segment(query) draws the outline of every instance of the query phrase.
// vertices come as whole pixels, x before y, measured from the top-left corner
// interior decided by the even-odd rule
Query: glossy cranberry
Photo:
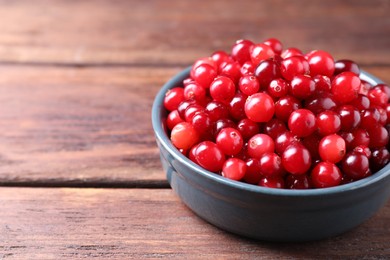
[[[338,132],[338,135],[342,137],[344,139],[347,151],[352,150],[354,147],[352,145],[354,138],[353,134],[351,133],[353,132],[347,132],[342,131]]]
[[[194,62],[193,67],[194,69],[200,66],[201,65],[208,65],[212,67],[216,70],[218,69],[218,67],[214,60],[210,57],[204,57],[199,59]]]
[[[342,160],[342,159],[346,153],[346,144],[344,139],[340,136],[336,134],[331,134],[333,135],[329,135],[322,138],[319,144],[319,152],[320,156],[323,161],[327,161],[332,163],[336,163]]]
[[[272,188],[277,188],[281,189],[285,187],[284,180],[283,178],[278,176],[279,177],[265,177],[261,179],[258,185],[263,187]]]
[[[246,118],[245,109],[245,105],[247,97],[247,96],[239,92],[237,92],[229,104],[229,109],[230,115],[233,119],[238,121],[239,120]]]
[[[285,132],[277,136],[277,137],[275,140],[275,152],[280,155],[282,155],[286,148],[291,144],[298,142],[298,138],[289,131],[285,131]]]
[[[248,118],[253,121],[258,122],[266,122],[270,120],[273,116],[275,111],[275,107],[273,99],[267,94],[265,93],[257,93],[248,97],[248,98],[245,105],[245,112]]]
[[[275,98],[279,98],[287,95],[290,87],[289,88],[289,84],[284,80],[280,78],[278,79],[276,79],[272,80],[268,86],[267,90],[270,95]]]
[[[283,168],[280,156],[274,153],[266,153],[260,158],[260,162],[261,174],[266,177],[273,177],[282,176],[286,173],[285,172]]]
[[[368,95],[368,91],[372,88],[372,85],[369,83],[363,80],[361,80],[360,88],[359,89],[358,94],[366,95],[366,96]]]
[[[354,146],[353,152],[360,153],[364,155],[368,158],[370,159],[371,157],[371,151],[368,146],[363,145],[359,145],[355,147]]]
[[[340,184],[342,177],[341,173],[338,167],[334,164],[330,162],[320,162],[315,166],[311,172],[311,178],[313,185],[317,188],[324,188],[336,186]]]
[[[258,79],[260,86],[260,88],[266,89],[272,80],[279,78],[280,78],[280,71],[279,67],[275,61],[270,59],[261,62],[258,66],[255,71],[255,74]]]
[[[195,104],[199,104],[195,101],[197,100],[185,100],[181,102],[177,108],[177,110],[180,116],[184,121],[185,118],[185,112],[188,106]]]
[[[286,125],[282,120],[275,118],[274,118],[269,121],[265,123],[263,132],[268,135],[273,139],[275,140],[278,136],[286,131],[287,131]]]
[[[361,117],[359,111],[354,107],[350,105],[345,105],[338,108],[337,111],[341,121],[341,130],[344,131],[351,131],[355,128],[359,126],[361,122]]]
[[[369,99],[371,104],[383,107],[386,106],[389,100],[389,97],[386,92],[379,88],[374,87],[374,88],[368,91],[368,95],[367,95]]]
[[[310,74],[311,76],[322,75],[329,77],[333,75],[335,69],[335,65],[333,57],[327,52],[320,50],[316,50],[311,52],[307,55],[307,59],[309,63],[310,67]]]
[[[204,111],[200,112],[199,112],[192,117],[191,123],[195,129],[199,134],[201,139],[203,140],[207,140],[212,138],[212,122],[208,114]]]
[[[244,140],[246,141],[250,138],[256,134],[257,134],[260,132],[260,128],[258,124],[250,119],[245,118],[241,120],[240,120],[237,125],[237,128],[240,132]]]
[[[284,151],[281,157],[282,157],[282,164],[285,170],[290,173],[293,174],[302,174],[306,173],[309,169],[311,165],[311,156],[309,152],[306,147],[304,147],[301,143],[297,142],[290,144]]]
[[[378,124],[377,124],[372,127],[366,130],[371,138],[370,139],[369,147],[372,149],[376,148],[380,148],[386,146],[389,140],[389,134],[387,130],[382,126]]]
[[[329,77],[322,75],[317,75],[313,77],[312,78],[315,83],[315,88],[316,92],[323,92],[327,93],[330,92],[331,86],[331,81]]]
[[[379,83],[381,84],[378,84],[372,88],[377,88],[381,90],[386,93],[389,98],[390,98],[390,87],[387,85],[383,83]]]
[[[231,100],[234,96],[236,91],[234,82],[228,77],[224,76],[219,76],[211,83],[210,88],[210,93],[211,97],[215,100],[223,103],[227,103],[231,101]]]
[[[253,158],[259,159],[266,153],[273,153],[275,148],[275,145],[273,139],[269,136],[265,134],[259,134],[252,136],[248,141],[247,153]]]
[[[233,128],[223,128],[218,134],[216,138],[216,143],[223,153],[227,155],[235,155],[239,153],[243,147],[243,139],[240,132],[237,129]]]
[[[172,130],[175,125],[184,121],[180,116],[177,110],[174,110],[169,113],[167,117],[166,124],[169,130]]]
[[[199,136],[195,129],[190,123],[186,122],[182,122],[174,126],[171,132],[171,141],[174,146],[179,149],[185,149],[185,150],[189,149],[195,144],[199,141]]]
[[[238,181],[242,179],[245,175],[247,168],[246,163],[240,159],[236,158],[230,158],[225,161],[223,166],[222,169],[222,176],[226,177],[226,178]]]
[[[223,76],[229,77],[234,83],[234,84],[238,83],[239,80],[241,76],[241,68],[239,64],[239,63],[233,61],[229,62],[226,62],[220,65],[220,75]]]
[[[208,89],[211,83],[217,75],[217,71],[213,66],[206,64],[202,64],[196,67],[193,67],[190,73],[192,79],[193,79],[203,87]]]
[[[222,129],[230,127],[231,128],[236,128],[236,124],[231,120],[227,118],[222,118],[224,119],[220,119],[215,122],[214,125],[212,132],[212,134],[215,138],[218,134]]]
[[[345,60],[339,60],[335,62],[335,68],[334,75],[337,75],[343,72],[347,72],[348,71],[353,73],[357,75],[358,77],[360,74],[360,70],[357,64],[354,62],[350,60]]]
[[[184,101],[184,92],[183,88],[179,87],[177,87],[169,90],[168,91],[165,95],[164,100],[164,107],[169,111],[173,111],[177,109],[180,103]]]
[[[241,92],[248,96],[254,94],[259,91],[260,87],[259,81],[257,79],[254,75],[248,75],[241,77],[239,81],[239,88]]]
[[[357,98],[361,83],[361,82],[358,76],[351,72],[343,72],[338,75],[332,80],[332,85],[331,90],[334,96],[335,100],[341,103],[347,103]]]
[[[370,160],[370,167],[372,171],[372,172],[376,172],[383,168],[383,167],[389,163],[390,159],[390,154],[388,150],[384,147],[376,149],[374,149],[372,150],[372,154]]]
[[[354,147],[361,145],[365,146],[369,146],[370,142],[370,138],[368,133],[365,129],[359,128],[357,128],[352,131],[353,136],[353,140],[351,144],[353,148]]]
[[[303,55],[302,51],[297,48],[292,47],[287,49],[282,52],[281,57],[284,59],[294,56],[303,56]]]
[[[286,188],[291,189],[307,189],[311,188],[310,180],[309,179],[308,175],[304,174],[300,175],[288,174],[290,175],[286,176],[285,181]]]
[[[288,126],[291,132],[298,137],[305,137],[310,135],[317,129],[316,122],[316,118],[314,114],[309,110],[305,109],[299,109],[292,112],[288,120]]]
[[[311,155],[312,159],[312,161],[318,160],[320,159],[319,150],[319,145],[322,138],[323,137],[316,133],[314,133],[306,137],[301,139],[302,144],[308,149]]]
[[[211,120],[215,122],[216,121],[220,119],[228,118],[229,116],[229,110],[228,106],[223,103],[216,101],[212,101],[208,103],[205,109],[206,111],[209,115]]]
[[[263,177],[260,170],[260,162],[258,159],[250,158],[246,160],[246,164],[247,168],[245,175],[243,178],[244,181],[251,184],[258,184],[261,179]]]
[[[318,128],[318,131],[320,135],[324,136],[336,133],[341,129],[341,122],[340,118],[338,114],[332,111],[329,110],[327,111],[322,112],[316,116],[316,124]]]
[[[204,141],[200,143],[199,143],[195,151],[194,150],[195,156],[195,158],[199,165],[208,170],[212,172],[218,172],[222,170],[223,165],[225,161],[225,156],[221,150],[220,150],[216,144],[210,141]]]
[[[211,55],[211,59],[215,62],[215,66],[216,65],[218,69],[222,63],[226,62],[230,59],[229,54],[228,54],[224,51],[216,51]]]
[[[307,73],[308,72],[306,66],[308,66],[308,64],[304,64],[308,62],[301,56],[293,56],[282,60],[280,67],[280,72],[284,79],[291,81],[295,76],[299,75],[303,75]]]
[[[204,108],[198,104],[194,103],[196,104],[190,104],[186,109],[184,113],[184,118],[186,122],[191,122],[193,118],[197,113],[205,111],[204,110]]]
[[[281,97],[275,104],[275,116],[279,119],[285,122],[287,122],[292,112],[300,108],[301,108],[301,104],[299,100],[296,98],[292,96],[286,95],[288,96]]]
[[[297,75],[291,80],[290,85],[290,93],[295,97],[299,99],[306,99],[314,94],[315,90],[315,83],[311,78],[311,77],[303,75]]]
[[[380,115],[379,122],[377,122],[383,126],[385,126],[385,125],[387,121],[387,113],[385,109],[385,108],[377,106],[373,105],[375,106],[370,106],[377,109]]]
[[[270,46],[275,54],[281,55],[283,48],[282,44],[278,39],[274,38],[269,38],[263,42],[264,44]]]
[[[184,98],[188,100],[190,99],[194,99],[199,103],[204,103],[204,102],[206,95],[206,90],[196,82],[193,82],[185,86],[184,91]]]
[[[250,50],[251,48],[254,44],[252,41],[244,39],[240,40],[239,40],[233,45],[231,53],[232,57],[240,64],[242,65],[244,63],[251,60],[250,54]]]
[[[258,65],[263,61],[273,57],[275,54],[272,48],[269,46],[263,43],[259,43],[261,44],[256,44],[252,46],[250,53],[252,63],[256,66]]]
[[[305,108],[308,109],[314,113],[314,114],[318,114],[324,111],[328,110],[332,110],[336,108],[337,106],[336,102],[332,94],[324,92],[325,93],[317,93],[305,100]]]
[[[350,178],[354,180],[362,179],[362,178],[366,176],[366,175],[369,170],[369,160],[364,154],[355,152],[349,152],[345,157],[342,162],[342,170],[345,175]]]
[[[357,110],[362,111],[368,109],[370,106],[370,101],[368,97],[364,95],[360,94],[359,93],[358,97],[351,102],[347,103],[350,105],[354,106]]]
[[[249,62],[246,62],[241,66],[240,71],[242,76],[249,75],[254,75],[255,71],[255,68],[252,62],[251,61],[247,61]]]
[[[375,108],[368,108],[370,109],[363,110],[361,113],[361,122],[360,127],[364,128],[365,129],[369,129],[373,127],[377,124],[379,124],[381,115],[377,109]]]

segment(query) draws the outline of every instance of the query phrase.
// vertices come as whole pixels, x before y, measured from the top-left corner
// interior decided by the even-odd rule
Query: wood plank
[[[166,180],[162,170],[151,124],[151,108],[154,97],[165,81],[183,68],[142,68],[93,68],[87,69],[52,67],[12,67],[0,67],[0,133],[0,182],[22,183],[43,180],[49,180],[52,185],[61,184],[94,183],[98,185],[106,183],[125,183],[130,180],[134,183],[141,181]]]
[[[390,45],[390,6],[389,1],[377,0],[368,1],[364,0],[352,1],[335,0],[323,1],[302,0],[294,1],[273,0],[255,1],[225,1],[221,0],[196,2],[175,0],[169,2],[156,0],[140,1],[97,1],[93,0],[75,1],[64,1],[40,0],[32,2],[27,0],[8,1],[2,0],[0,4],[1,29],[0,40],[0,62],[9,63],[104,64],[175,64],[186,65],[192,63],[194,59],[209,55],[214,51],[220,49],[228,51],[236,39],[248,38],[258,42],[270,37],[280,38],[288,46],[300,47],[305,51],[316,49],[324,49],[330,51],[337,58],[350,58],[360,63],[373,64],[389,64],[390,56],[388,49]]]
[[[134,68],[118,67],[104,68],[98,67],[84,68],[32,66],[2,66],[0,70],[0,185],[22,185],[45,186],[49,184],[53,186],[113,186],[130,187],[144,185],[158,186],[162,185],[166,187],[165,174],[162,170],[150,120],[152,102],[155,95],[164,82],[183,68],[178,67],[170,68]],[[367,67],[368,71],[390,83],[390,77],[388,67]]]
[[[355,229],[343,235],[322,241],[307,243],[272,243],[250,240],[227,233],[214,227],[197,217],[181,203],[171,190],[129,189],[102,189],[0,188],[0,211],[2,215],[0,219],[0,259],[49,259],[76,258],[145,259],[167,257],[177,259],[249,259],[257,258],[268,259],[311,259],[315,258],[340,259],[384,259],[390,257],[388,244],[390,232],[390,202],[371,219]]]

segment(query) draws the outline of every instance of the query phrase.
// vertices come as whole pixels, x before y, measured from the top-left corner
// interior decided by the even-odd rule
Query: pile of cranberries
[[[297,48],[283,49],[280,40],[272,38],[260,43],[254,43],[249,40],[239,40],[233,46],[231,52],[217,51],[209,57],[198,59],[193,65],[188,78],[183,81],[182,85],[169,90],[165,95],[164,104],[169,113],[166,119],[166,124],[173,145],[191,160],[205,169],[230,179],[271,188],[304,189],[332,187],[364,178],[376,172],[387,164],[390,158],[388,142],[390,125],[390,88],[384,84],[373,86],[359,78],[360,70],[357,64],[350,60],[335,60],[327,51],[315,50],[305,54]]]

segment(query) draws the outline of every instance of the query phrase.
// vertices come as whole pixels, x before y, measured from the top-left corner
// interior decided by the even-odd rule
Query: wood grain
[[[315,0],[284,1],[280,0],[246,1],[182,1],[178,0],[166,1],[151,0],[145,1],[128,1],[124,0],[106,1],[99,0],[69,1],[36,0],[33,5],[29,0],[17,0],[13,1],[1,0],[0,5],[1,29],[0,40],[0,63],[95,64],[172,65],[187,65],[197,58],[209,55],[216,49],[229,50],[236,39],[248,38],[258,42],[270,37],[280,38],[286,46],[300,47],[305,51],[316,49],[324,49],[330,51],[337,58],[349,58],[364,64],[388,64],[390,57],[388,49],[390,45],[390,2],[386,0],[329,1]]]
[[[229,234],[210,225],[197,217],[180,202],[171,190],[125,189],[67,189],[0,188],[0,259],[56,259],[71,258],[126,259],[131,258],[140,259],[163,258],[186,259],[311,259],[315,258],[340,259],[384,259],[390,257],[387,237],[390,231],[390,202],[371,219],[352,231],[338,237],[316,242],[295,244],[283,243],[271,243],[251,240]]]

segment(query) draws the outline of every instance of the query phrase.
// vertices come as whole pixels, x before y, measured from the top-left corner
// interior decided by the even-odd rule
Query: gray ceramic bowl
[[[185,204],[199,216],[214,225],[229,232],[256,239],[272,241],[306,241],[322,239],[340,234],[355,227],[374,215],[388,200],[390,193],[390,163],[378,172],[367,178],[352,183],[330,188],[306,190],[287,190],[266,188],[227,179],[200,167],[181,154],[171,143],[164,129],[163,120],[167,114],[162,104],[166,90],[181,85],[182,80],[188,77],[190,68],[188,68],[178,74],[165,84],[155,98],[152,110],[152,121],[163,167],[166,172],[168,181],[175,192]],[[361,78],[373,84],[381,81],[368,73],[362,72]]]

